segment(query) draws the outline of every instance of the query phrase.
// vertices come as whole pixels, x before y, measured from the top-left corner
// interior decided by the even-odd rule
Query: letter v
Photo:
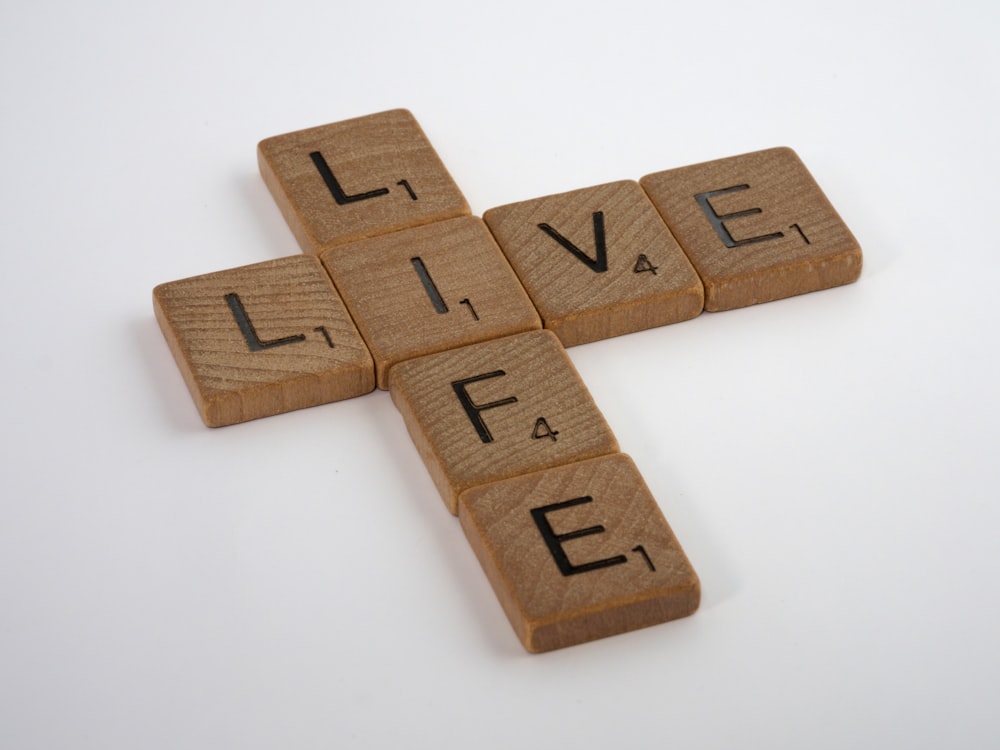
[[[607,271],[607,254],[604,225],[604,216],[602,211],[592,213],[593,221],[596,259],[592,259],[572,242],[546,223],[539,223],[538,227],[572,254],[594,272],[599,273]]]

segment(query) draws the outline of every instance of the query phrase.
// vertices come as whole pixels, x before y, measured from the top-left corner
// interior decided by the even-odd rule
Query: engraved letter
[[[592,496],[581,497],[532,509],[531,515],[563,577],[612,566],[628,562],[625,555],[591,561],[577,565],[572,564],[562,546],[563,542],[582,537],[605,532],[604,525],[597,525],[557,535],[546,517],[548,513],[562,509],[592,502]]]
[[[449,312],[448,306],[440,294],[424,263],[420,257],[413,257],[411,263],[415,270],[437,313],[442,314]]]
[[[256,352],[288,344],[300,342],[306,339],[305,334],[299,334],[269,341],[261,341],[237,293],[231,293],[224,296],[233,316],[246,341],[250,351]]]
[[[711,197],[749,189],[749,184],[742,184],[718,190],[697,194],[695,198],[712,226],[727,248],[734,248],[783,237],[783,233],[781,232],[747,238],[742,240],[735,240],[723,222],[726,220],[763,213],[761,208],[753,208],[719,216],[709,202]]]
[[[337,204],[343,205],[389,194],[389,188],[383,188],[351,195],[346,194],[319,150],[310,153],[311,158]]]
[[[474,403],[466,390],[467,384],[506,375],[502,369],[488,373],[452,382],[453,389],[483,443],[493,442],[493,438],[479,412],[493,408],[517,402],[517,398],[512,396],[496,401],[480,405]]]
[[[572,254],[589,268],[596,273],[607,271],[607,255],[603,212],[598,211],[592,214],[593,221],[596,259],[592,259],[572,242],[546,223],[541,223],[537,226]]]

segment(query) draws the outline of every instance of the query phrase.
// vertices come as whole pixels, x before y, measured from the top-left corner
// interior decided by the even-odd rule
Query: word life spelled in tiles
[[[395,110],[266,139],[257,146],[260,172],[305,254],[160,285],[153,292],[156,317],[206,425],[222,426],[387,388],[446,506],[458,519],[515,631],[528,651],[547,651],[692,614],[701,598],[699,580],[631,459],[619,452],[617,441],[563,348],[689,319],[706,310],[724,310],[848,283],[858,278],[863,258],[855,240],[792,150],[773,149],[497,207],[476,218],[411,113]]]

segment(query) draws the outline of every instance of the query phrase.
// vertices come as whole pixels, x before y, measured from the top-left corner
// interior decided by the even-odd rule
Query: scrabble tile
[[[706,310],[715,311],[732,309],[853,282],[859,277],[862,265],[861,248],[796,154],[789,148],[777,148],[651,174],[640,181],[704,282]]]
[[[458,494],[472,486],[617,451],[618,447],[614,436],[555,335],[548,331],[539,330],[473,345],[403,362],[392,368],[389,383],[391,396],[448,509],[456,514]]]
[[[539,653],[664,622],[691,614],[700,605],[699,579],[630,457],[614,454],[476,487],[461,494],[458,519],[519,638],[527,650]]]
[[[546,327],[556,333],[566,347],[690,319],[703,312],[703,290],[699,277],[637,182],[621,181],[493,208],[483,217],[539,311]]]
[[[154,312],[205,424],[213,428],[361,395],[374,389],[373,361],[322,266],[315,257],[299,255],[158,285],[153,292]]]
[[[410,111],[398,109],[268,138],[258,145],[258,164],[263,178],[304,252],[317,254],[330,247],[363,238],[470,213],[466,201]]]
[[[388,369],[397,362],[463,345],[539,328],[542,324],[530,300],[480,218],[463,217],[385,235],[329,250],[320,256],[374,356],[378,387],[386,389]]]

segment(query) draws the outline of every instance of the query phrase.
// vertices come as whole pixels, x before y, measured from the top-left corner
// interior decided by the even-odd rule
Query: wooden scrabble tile
[[[391,395],[448,509],[456,514],[458,495],[469,487],[549,467],[618,451],[617,442],[554,333],[538,330],[403,362],[391,368],[389,384]]]
[[[258,145],[258,168],[303,251],[316,254],[330,247],[363,238],[470,213],[468,205],[411,112],[398,109],[268,138]]]
[[[703,286],[693,267],[636,181],[622,181],[493,208],[483,217],[539,311],[546,327],[555,332],[566,347],[690,319],[700,314],[703,308]]]
[[[461,217],[373,238],[328,250],[320,256],[348,307],[374,357],[378,387],[386,389],[388,369],[397,362],[467,344],[540,328],[542,324],[533,305],[480,218]]]
[[[476,487],[461,494],[458,509],[461,525],[519,638],[530,652],[546,651],[625,632],[689,615],[699,607],[700,585],[697,576],[633,462],[625,454],[614,454]]]
[[[158,285],[152,293],[155,314],[206,426],[227,425],[365,394],[374,389],[373,360],[318,259],[303,254]]]
[[[795,153],[789,148],[776,148],[647,175],[640,181],[701,277],[705,288],[705,308],[714,311],[736,308],[853,282],[861,275],[862,257],[860,246]]]

